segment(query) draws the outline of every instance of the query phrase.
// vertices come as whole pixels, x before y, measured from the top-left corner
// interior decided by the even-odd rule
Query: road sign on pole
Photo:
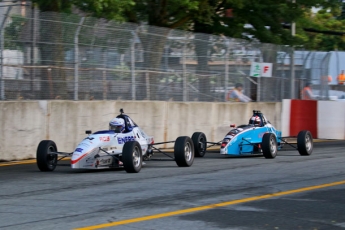
[[[251,63],[250,76],[255,77],[272,77],[272,63],[263,63],[253,62]]]

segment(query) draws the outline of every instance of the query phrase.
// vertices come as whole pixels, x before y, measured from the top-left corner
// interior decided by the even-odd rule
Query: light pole
[[[290,58],[290,67],[291,75],[290,90],[291,88],[290,94],[290,98],[293,99],[295,98],[295,74],[294,57],[294,48],[292,44],[292,46]],[[295,22],[292,22],[291,25],[291,34],[294,38],[296,30],[296,26]],[[291,0],[291,1],[293,4],[296,3],[296,0]]]

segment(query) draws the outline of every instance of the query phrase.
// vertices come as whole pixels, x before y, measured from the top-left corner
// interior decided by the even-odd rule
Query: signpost
[[[251,63],[250,76],[255,77],[272,77],[272,63],[263,63],[253,62]]]
[[[250,76],[253,77],[258,77],[257,86],[257,101],[260,101],[261,82],[260,78],[263,77],[272,77],[272,63],[266,63],[252,62],[251,65],[250,72]]]

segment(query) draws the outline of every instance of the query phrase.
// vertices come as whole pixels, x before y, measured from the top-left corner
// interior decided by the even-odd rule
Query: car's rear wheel
[[[313,148],[313,140],[312,136],[310,132],[306,130],[305,130],[298,132],[297,141],[297,147],[300,154],[301,155],[311,155]]]
[[[54,141],[48,140],[44,140],[39,143],[36,154],[36,161],[37,165],[41,172],[42,171],[54,171],[56,167],[57,163],[57,154],[53,152],[57,152],[57,147]]]
[[[277,147],[277,143],[275,135],[272,133],[265,133],[262,139],[262,143],[261,145],[263,154],[265,158],[270,159],[274,158],[276,157],[278,148]]]
[[[124,168],[125,169],[127,173],[137,173],[141,170],[143,158],[142,155],[142,150],[140,144],[136,141],[129,141],[124,144],[122,155],[122,160]]]
[[[193,142],[190,137],[186,136],[181,136],[176,139],[174,147],[174,155],[176,163],[179,167],[188,167],[192,165],[194,160],[194,147]]]
[[[207,146],[207,142],[206,135],[202,132],[195,132],[194,134],[193,132],[192,138],[191,138],[193,142],[195,153],[195,157],[203,157],[205,155]]]

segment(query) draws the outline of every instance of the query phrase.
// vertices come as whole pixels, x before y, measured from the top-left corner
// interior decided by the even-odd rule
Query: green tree
[[[21,41],[20,35],[25,24],[27,20],[27,19],[19,15],[14,15],[12,16],[11,17],[11,22],[5,27],[4,42],[4,48],[7,49],[11,49],[16,50],[20,49],[21,50],[23,49],[23,45]]]
[[[137,32],[145,51],[144,58],[146,68],[156,69],[160,68],[162,55],[168,34],[171,29],[180,28],[197,32],[202,36],[207,36],[202,39],[208,41],[207,35],[201,35],[201,33],[212,34],[222,34],[231,37],[250,39],[254,39],[262,42],[287,45],[300,44],[304,42],[303,36],[292,36],[290,31],[283,28],[282,24],[288,24],[294,21],[296,22],[305,16],[306,12],[310,11],[311,7],[334,7],[340,4],[338,0],[297,0],[296,3],[286,0],[260,0],[262,1],[253,0],[163,0],[62,0],[48,1],[44,0],[34,0],[39,6],[41,10],[47,11],[70,12],[73,5],[93,16],[119,20],[123,20],[140,24],[143,22],[151,26]],[[200,58],[198,60],[198,72],[207,71],[207,60]],[[201,49],[196,51],[198,56],[203,57],[209,50]],[[266,61],[275,60],[273,53],[265,53]],[[150,73],[150,78],[151,84],[155,84],[157,80],[157,75]],[[225,13],[225,9],[231,9],[234,17],[228,17]],[[151,92],[150,99],[155,99],[155,87],[151,87]],[[249,23],[252,27],[244,27]],[[252,37],[243,36],[247,34]],[[209,47],[206,43],[204,47]],[[164,27],[165,29],[157,28]]]
[[[324,9],[320,10],[316,13],[311,13],[307,14],[305,18],[299,22],[300,27],[296,36],[297,36],[303,41],[302,43],[306,49],[313,50],[329,51],[338,50],[345,50],[345,36],[340,33],[345,31],[345,19],[340,18],[341,12],[339,8],[332,10]],[[312,28],[320,32],[309,32],[307,28]],[[336,35],[337,32],[341,32],[339,33]]]
[[[33,3],[38,7],[41,12],[39,15],[40,19],[40,29],[39,46],[41,61],[41,65],[60,67],[64,66],[64,58],[66,49],[65,42],[73,40],[74,35],[76,30],[76,26],[72,26],[68,22],[78,23],[80,18],[72,15],[62,14],[60,13],[71,13],[74,6],[86,12],[90,16],[102,17],[109,19],[124,20],[123,13],[128,7],[133,5],[134,2],[130,0],[33,0]],[[42,81],[41,88],[41,98],[45,98],[49,99],[57,97],[59,98],[72,99],[72,95],[66,97],[65,95],[68,95],[66,81],[66,76],[65,71],[60,68],[52,68],[50,71],[45,69],[41,71],[41,77]],[[47,89],[51,89],[49,81],[53,81],[53,92],[47,93]],[[83,37],[84,42],[93,38]]]

